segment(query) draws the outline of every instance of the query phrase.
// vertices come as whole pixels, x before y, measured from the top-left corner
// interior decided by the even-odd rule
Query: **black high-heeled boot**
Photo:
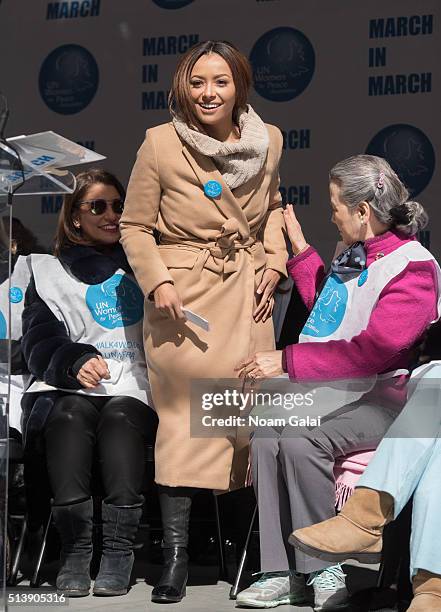
[[[188,577],[188,555],[187,551],[189,522],[192,499],[194,489],[187,487],[171,487],[159,486],[159,495],[163,527],[163,539],[162,544],[164,560],[163,572],[158,583],[153,589],[151,598],[152,602],[161,603],[175,603],[181,601],[186,593],[186,585]]]

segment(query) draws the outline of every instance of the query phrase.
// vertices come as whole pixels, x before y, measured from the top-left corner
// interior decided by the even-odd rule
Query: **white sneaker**
[[[311,602],[312,598],[307,589],[304,575],[286,571],[284,572],[271,572],[263,573],[261,577],[249,587],[238,594],[236,600],[236,607],[271,608],[284,604],[298,604]]]
[[[323,611],[340,610],[346,609],[348,605],[349,597],[345,582],[345,575],[342,570],[340,564],[338,564],[310,574],[307,585],[312,585],[314,590],[314,610],[317,612]]]

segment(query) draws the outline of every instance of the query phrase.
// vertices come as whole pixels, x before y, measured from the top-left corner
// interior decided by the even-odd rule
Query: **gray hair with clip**
[[[330,171],[329,178],[339,184],[341,198],[349,208],[354,208],[362,202],[367,202],[380,222],[407,235],[412,236],[428,224],[428,216],[422,205],[417,202],[409,200],[409,192],[387,161],[381,157],[369,155],[357,155],[348,158],[336,164]]]

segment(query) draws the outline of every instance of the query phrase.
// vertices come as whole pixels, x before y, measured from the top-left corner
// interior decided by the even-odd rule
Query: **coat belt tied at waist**
[[[235,219],[229,219],[222,227],[221,231],[214,241],[210,242],[183,240],[170,241],[169,239],[162,239],[160,245],[179,245],[193,249],[198,249],[200,250],[192,269],[197,274],[201,273],[207,262],[210,257],[216,260],[222,260],[222,265],[221,270],[223,274],[228,275],[238,271],[239,267],[239,259],[236,252],[246,250],[253,258],[258,250],[263,249],[262,243],[254,238],[249,236],[244,242],[240,240],[241,236],[236,228],[237,222]]]

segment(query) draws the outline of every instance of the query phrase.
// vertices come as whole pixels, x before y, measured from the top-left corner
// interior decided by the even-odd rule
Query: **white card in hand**
[[[182,311],[186,317],[189,321],[207,331],[209,331],[209,323],[207,320],[188,309],[182,308]]]

